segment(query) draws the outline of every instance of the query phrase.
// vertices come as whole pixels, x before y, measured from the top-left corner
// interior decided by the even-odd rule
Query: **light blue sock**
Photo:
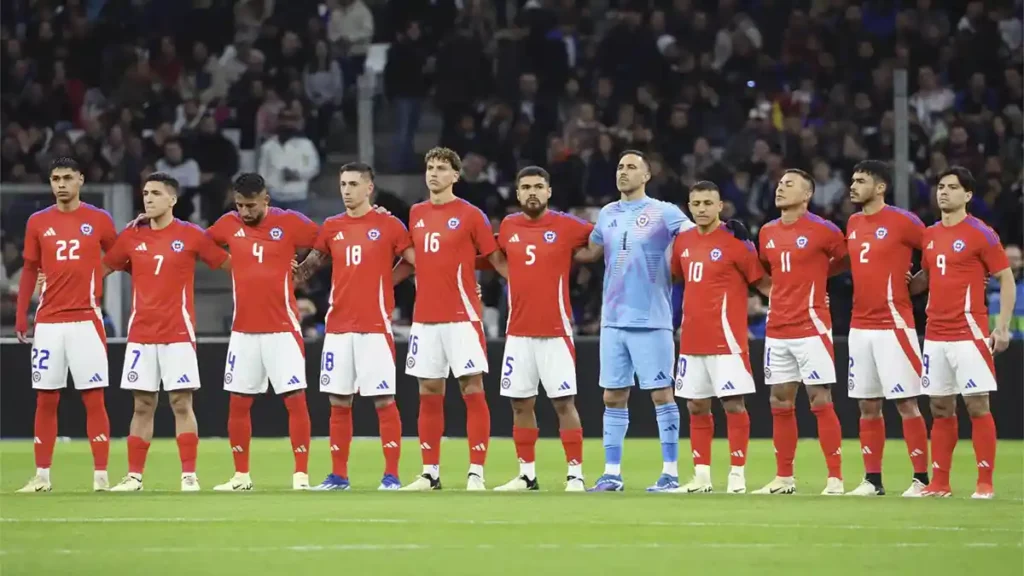
[[[619,474],[618,469],[621,463],[623,446],[629,423],[629,412],[627,408],[614,408],[606,407],[603,418],[604,436],[603,445],[605,453],[606,473]],[[610,467],[614,467],[612,472],[608,472]]]
[[[659,435],[664,463],[676,463],[678,460],[678,451],[680,415],[678,405],[674,402],[656,406],[656,417],[659,428]]]

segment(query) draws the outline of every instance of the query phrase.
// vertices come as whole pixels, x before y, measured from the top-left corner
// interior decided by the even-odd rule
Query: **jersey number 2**
[[[72,260],[79,260],[80,258],[78,252],[80,245],[79,240],[74,239],[69,241],[59,240],[57,243],[56,259],[59,261]]]
[[[868,263],[869,261],[867,255],[870,249],[870,243],[864,242],[861,246],[861,250],[859,254],[859,259],[861,263]]]

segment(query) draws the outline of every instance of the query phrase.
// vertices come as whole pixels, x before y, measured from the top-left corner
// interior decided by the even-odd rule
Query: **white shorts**
[[[982,340],[950,341],[933,341],[925,339],[923,360],[924,374],[921,381],[922,391],[925,395],[933,396],[972,395],[993,392],[997,390],[993,357],[986,342]]]
[[[802,382],[806,385],[823,385],[836,383],[836,379],[831,332],[826,335],[791,339],[779,339],[767,337],[765,341],[764,373],[766,385],[773,385],[794,382]]]
[[[94,321],[87,321],[60,323],[38,323],[35,328],[31,358],[33,388],[41,390],[58,390],[66,388],[69,370],[76,389],[83,390],[106,387],[109,381],[105,333],[98,319]]]
[[[410,330],[408,354],[406,361],[406,374],[423,379],[446,379],[450,372],[457,378],[465,376],[488,372],[485,340],[482,323],[466,322],[426,324],[413,322]]]
[[[539,389],[539,383],[543,384],[546,395],[550,398],[573,396],[577,393],[575,362],[575,349],[573,341],[570,337],[537,337],[507,336],[500,382],[502,396],[513,398],[529,398],[537,396]]]
[[[698,355],[679,354],[676,370],[676,396],[687,399],[725,398],[735,396],[751,394],[755,393],[755,385],[749,366],[749,354]]]
[[[200,388],[200,380],[195,345],[187,342],[164,344],[142,344],[129,342],[126,347],[126,351],[121,383],[121,389],[136,390],[147,392],[159,392],[162,380],[164,390],[169,391],[192,390]]]
[[[268,390],[268,377],[276,394],[284,394],[306,388],[304,349],[298,334],[291,332],[267,333],[246,333],[232,332],[230,337],[224,377],[224,391],[242,394],[262,394]]]
[[[320,391],[337,395],[352,395],[357,393],[362,396],[392,395],[396,393],[396,378],[395,355],[393,340],[391,334],[371,333],[328,333],[324,340],[321,360]]]
[[[883,398],[891,400],[918,397],[921,393],[921,353],[916,332],[912,329],[865,329],[851,328],[848,336],[849,358],[848,387],[849,398],[872,399]]]

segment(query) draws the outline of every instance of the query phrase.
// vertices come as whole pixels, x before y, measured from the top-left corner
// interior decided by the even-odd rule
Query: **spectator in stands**
[[[1010,325],[1011,339],[1024,339],[1024,259],[1020,245],[1009,244],[1004,248],[1016,283],[1017,295],[1014,312]],[[990,327],[994,326],[1000,310],[999,293],[999,282],[994,278],[989,281],[987,288],[988,309],[990,321]]]
[[[842,175],[837,172],[833,171],[827,160],[819,157],[814,160],[812,175],[815,181],[814,193],[811,199],[811,204],[819,214],[830,217],[849,189],[849,182],[843,180]]]
[[[193,199],[198,192],[201,182],[201,174],[199,165],[194,158],[186,157],[181,139],[172,138],[166,141],[164,145],[164,155],[155,163],[155,170],[173,176],[180,184],[178,200],[174,207],[175,217],[187,221],[193,218],[193,214],[198,208],[199,202]],[[202,215],[196,215],[198,220]]]
[[[205,221],[212,222],[223,213],[226,205],[230,204],[227,192],[231,179],[239,170],[239,154],[234,144],[220,133],[215,119],[211,113],[207,113],[200,122],[198,131],[191,139],[188,144],[192,157],[198,164],[200,172],[200,193],[202,205],[202,216]]]
[[[282,111],[278,119],[276,135],[268,140],[261,146],[259,156],[259,172],[265,179],[275,206],[307,212],[309,193],[309,182],[320,173],[320,160],[319,153],[313,143],[301,133],[301,118],[292,110]]]
[[[408,23],[403,31],[399,32],[388,53],[388,59],[384,75],[385,94],[395,107],[395,128],[391,154],[391,169],[402,173],[416,170],[420,164],[414,153],[414,139],[419,123],[422,106],[426,96],[428,85],[426,75],[433,70],[433,58],[429,56],[418,21],[413,20]]]
[[[304,76],[305,95],[314,107],[313,112],[315,120],[312,132],[312,138],[321,149],[326,148],[330,127],[335,112],[341,107],[344,91],[341,69],[337,61],[331,57],[329,44],[324,40],[318,40],[315,45],[313,54],[305,69]]]

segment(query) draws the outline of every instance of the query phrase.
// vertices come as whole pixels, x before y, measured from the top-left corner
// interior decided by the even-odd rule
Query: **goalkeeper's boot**
[[[660,475],[655,484],[647,488],[647,492],[671,492],[677,490],[679,487],[678,476],[675,476],[664,473]]]
[[[535,491],[539,490],[539,484],[537,480],[528,478],[526,475],[521,475],[502,485],[493,489],[496,491]]]
[[[624,490],[624,484],[621,475],[603,474],[597,481],[593,487],[588,490],[590,492],[620,492]]]

